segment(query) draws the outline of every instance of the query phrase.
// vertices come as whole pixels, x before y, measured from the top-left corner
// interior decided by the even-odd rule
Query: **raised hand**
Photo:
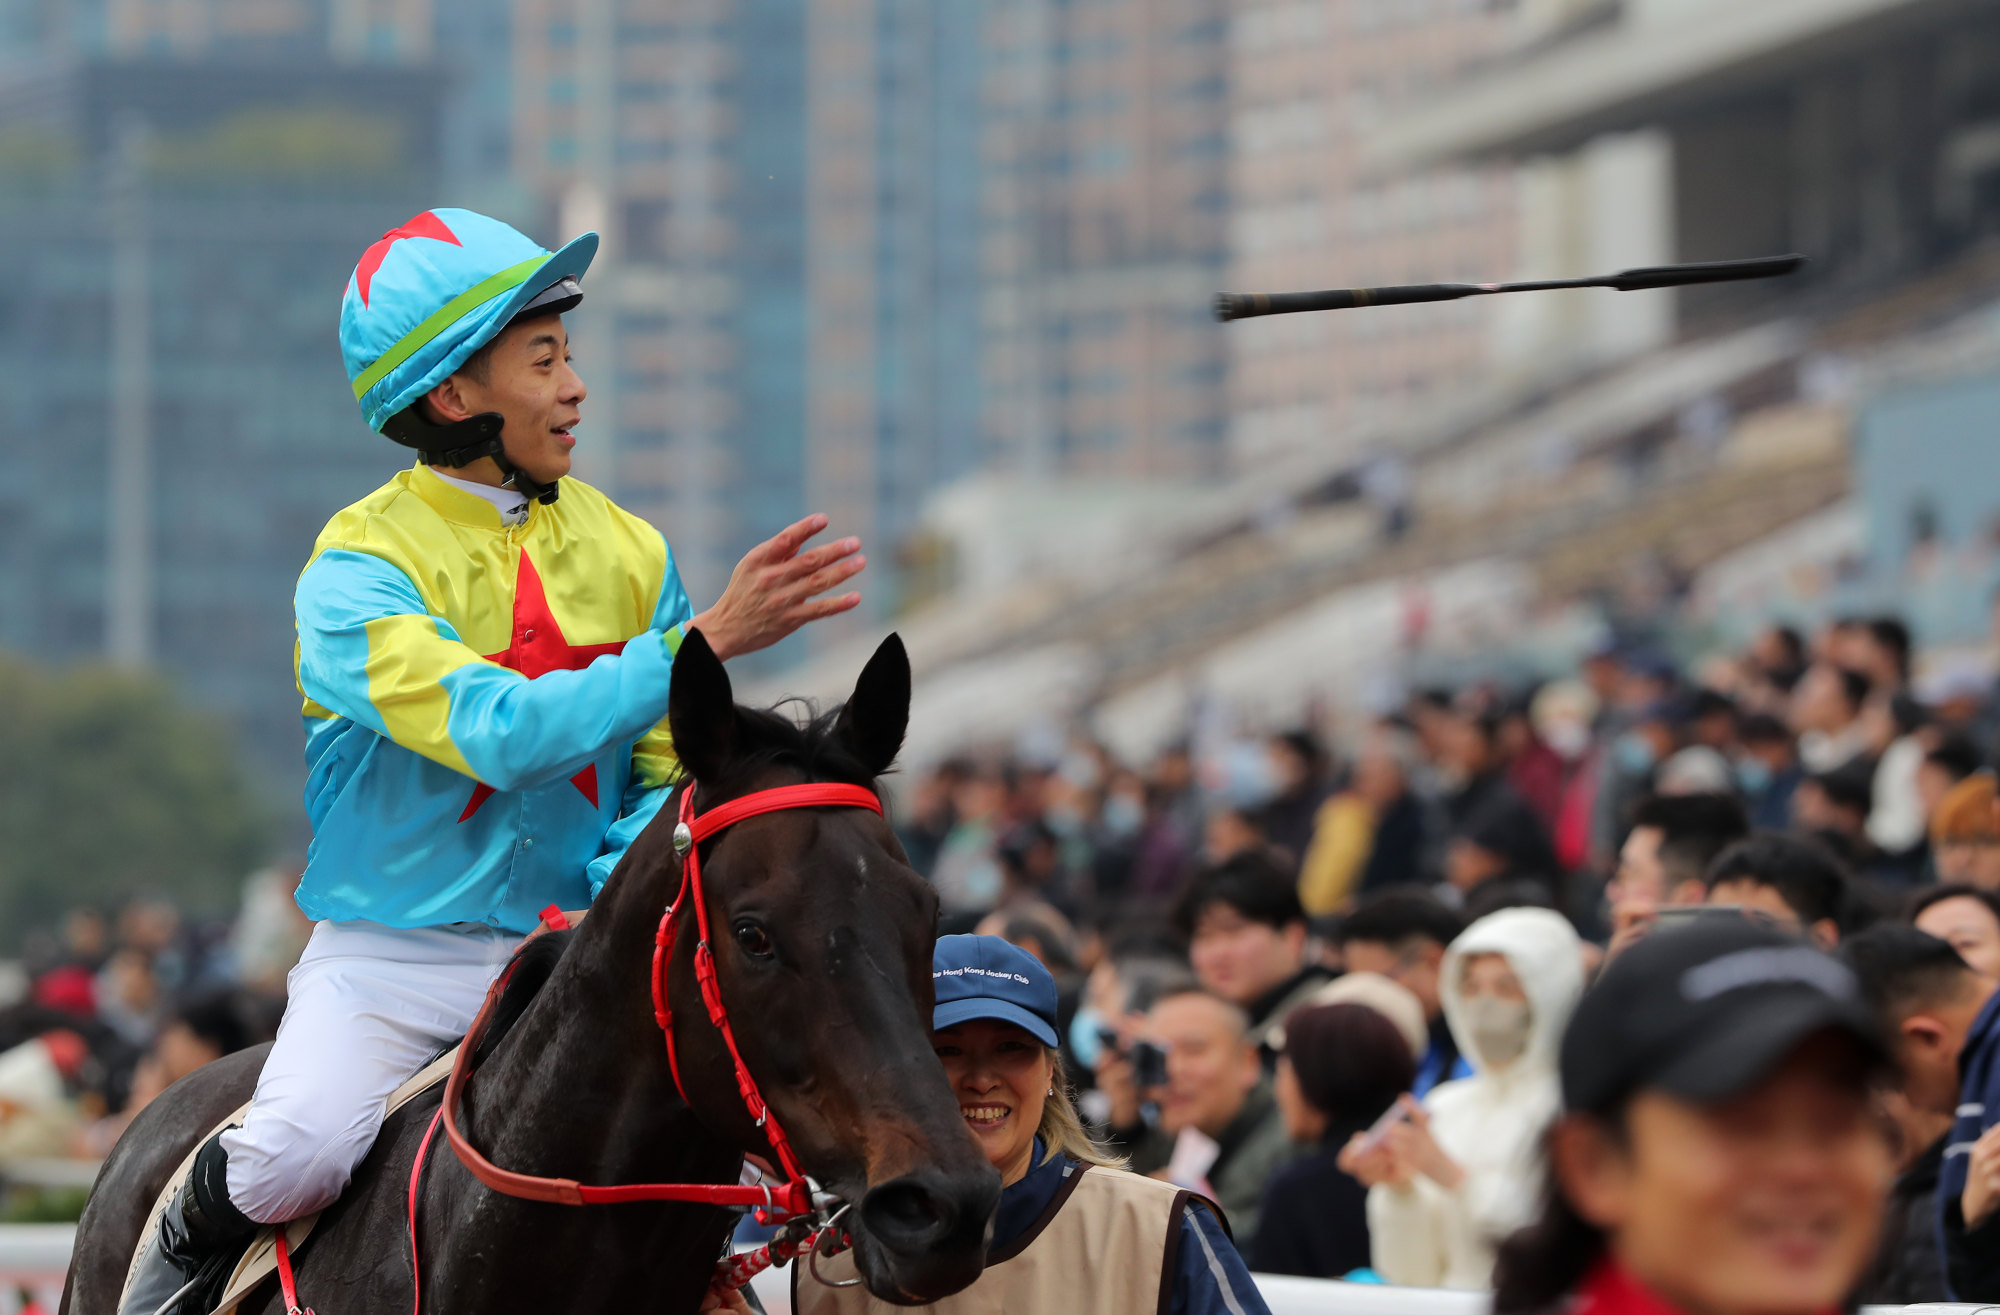
[[[700,630],[717,656],[726,659],[768,647],[812,621],[849,610],[861,601],[858,591],[821,597],[863,571],[867,560],[859,554],[860,540],[850,537],[805,550],[805,543],[828,526],[826,516],[814,513],[749,551],[735,568],[721,597],[712,607],[692,619],[690,626]]]
[[[1960,1200],[1965,1227],[1969,1230],[1978,1227],[1987,1221],[2000,1201],[2000,1124],[1984,1132],[1972,1145],[1969,1156],[1967,1181]]]
[[[1465,1171],[1439,1145],[1432,1134],[1428,1112],[1412,1096],[1405,1094],[1399,1098],[1407,1113],[1407,1120],[1391,1128],[1385,1139],[1401,1161],[1449,1190],[1455,1189],[1465,1180]]]

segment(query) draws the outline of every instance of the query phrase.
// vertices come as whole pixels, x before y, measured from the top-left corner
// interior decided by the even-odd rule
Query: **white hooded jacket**
[[[1473,1071],[1472,1076],[1438,1085],[1424,1100],[1435,1141],[1466,1173],[1457,1189],[1447,1189],[1421,1173],[1407,1186],[1378,1185],[1369,1191],[1367,1206],[1374,1269],[1391,1284],[1479,1290],[1490,1288],[1496,1243],[1534,1217],[1545,1176],[1541,1138],[1559,1109],[1558,1052],[1563,1031],[1583,989],[1582,945],[1567,921],[1550,910],[1511,907],[1478,920],[1451,944],[1441,965],[1440,992],[1445,1017]],[[1517,1060],[1496,1072],[1472,1042],[1464,1016],[1461,988],[1466,957],[1482,953],[1501,953],[1526,993],[1532,1015],[1526,1049]]]

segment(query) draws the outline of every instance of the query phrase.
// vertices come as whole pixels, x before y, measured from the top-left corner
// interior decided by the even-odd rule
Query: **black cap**
[[[577,277],[566,275],[533,296],[510,320],[510,324],[526,319],[555,314],[565,314],[583,301],[583,294]]]
[[[1806,943],[1757,920],[1718,917],[1650,935],[1612,961],[1578,1005],[1561,1044],[1560,1071],[1565,1107],[1575,1111],[1606,1112],[1642,1088],[1659,1090],[1697,1104],[1715,1104],[1750,1089],[1810,1035],[1831,1027],[1853,1037],[1876,1065],[1890,1062],[1876,1022],[1849,967]]]

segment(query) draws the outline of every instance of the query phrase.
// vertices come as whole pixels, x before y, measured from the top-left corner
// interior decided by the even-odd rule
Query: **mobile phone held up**
[[[1402,1101],[1398,1100],[1387,1109],[1363,1134],[1356,1148],[1357,1153],[1365,1154],[1379,1147],[1393,1127],[1408,1120],[1409,1113]]]

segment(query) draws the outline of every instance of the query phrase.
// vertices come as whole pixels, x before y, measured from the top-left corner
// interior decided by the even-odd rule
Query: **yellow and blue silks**
[[[493,504],[446,483],[421,463],[334,517],[321,534],[295,593],[297,680],[304,702],[309,774],[304,800],[315,833],[296,900],[308,917],[411,927],[470,922],[525,933],[549,903],[576,909],[595,897],[626,848],[656,813],[678,771],[665,721],[672,660],[693,610],[660,532],[579,481],[565,478],[558,502],[529,505],[526,523],[507,528]]]

